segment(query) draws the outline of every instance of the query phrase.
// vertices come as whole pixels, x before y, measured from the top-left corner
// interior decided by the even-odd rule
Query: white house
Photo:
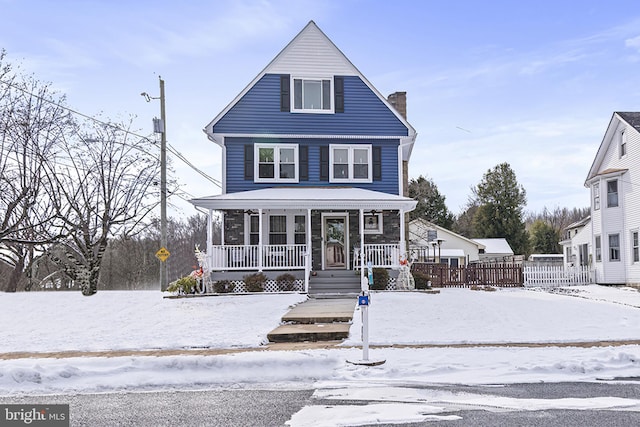
[[[584,184],[591,192],[591,223],[590,238],[591,252],[596,273],[596,282],[603,284],[640,284],[640,260],[639,241],[640,219],[640,112],[614,112]]]
[[[592,264],[591,249],[591,216],[587,217],[573,223],[566,227],[563,238],[560,244],[563,248],[565,266],[569,267],[580,266],[587,266]]]
[[[422,261],[429,261],[445,263],[453,267],[464,266],[471,262],[475,262],[479,261],[479,254],[485,250],[485,245],[460,235],[423,219],[415,219],[409,223],[409,239],[410,251],[412,258]]]

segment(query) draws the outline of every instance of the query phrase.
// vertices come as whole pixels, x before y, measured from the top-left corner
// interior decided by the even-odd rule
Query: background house
[[[640,252],[638,235],[640,227],[640,112],[615,112],[612,116],[584,184],[591,192],[591,222],[590,239],[591,255],[596,272],[596,282],[604,284],[640,284]]]
[[[563,240],[559,242],[563,249],[564,262],[567,267],[582,266],[586,266],[591,265],[592,261],[591,254],[591,243],[592,229],[590,216],[587,217],[573,223],[566,227],[564,231]]]
[[[486,249],[483,244],[460,235],[423,219],[418,218],[410,222],[409,227],[409,238],[410,256],[415,260],[422,262],[436,262],[445,263],[453,267],[463,266],[472,262],[476,262],[480,259],[479,254]]]
[[[514,252],[505,238],[480,238],[478,239],[474,239],[474,241],[484,246],[484,251],[481,250],[479,254],[479,262],[491,262],[495,263],[510,262],[514,261]]]

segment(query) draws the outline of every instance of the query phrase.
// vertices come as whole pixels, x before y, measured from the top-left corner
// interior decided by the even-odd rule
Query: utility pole
[[[159,76],[160,91],[161,125],[161,196],[161,247],[167,249],[167,178],[166,171],[166,126],[165,103],[165,97],[164,80]],[[160,285],[161,291],[165,291],[168,286],[167,264],[166,260],[160,262]]]
[[[160,97],[152,97],[146,92],[141,93],[148,103],[152,99],[159,99],[161,105],[160,120],[154,117],[154,133],[161,133],[161,153],[160,157],[161,175],[160,188],[161,198],[160,202],[161,208],[160,218],[161,224],[161,246],[155,255],[160,261],[160,290],[165,291],[168,286],[168,279],[166,259],[171,255],[167,248],[167,186],[166,163],[166,142],[167,144],[166,131],[165,98],[164,80],[159,76],[160,92]]]

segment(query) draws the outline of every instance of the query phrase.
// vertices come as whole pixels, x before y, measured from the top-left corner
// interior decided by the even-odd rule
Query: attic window
[[[297,112],[333,113],[332,101],[333,95],[332,78],[293,78],[293,89],[292,93],[293,107],[292,111]]]
[[[619,157],[622,158],[627,155],[627,142],[626,133],[624,130],[620,132],[620,140],[619,153]]]

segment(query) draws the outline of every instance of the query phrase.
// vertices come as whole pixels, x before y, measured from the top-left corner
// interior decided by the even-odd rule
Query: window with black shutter
[[[254,172],[254,146],[249,144],[244,146],[244,180],[253,180]]]
[[[334,83],[335,113],[344,113],[344,77],[334,77]]]
[[[378,181],[382,180],[382,164],[381,147],[375,145],[372,149],[372,166],[373,180]]]
[[[320,181],[329,181],[329,146],[320,147]]]
[[[282,112],[290,112],[290,75],[280,75],[280,107]]]
[[[309,181],[309,167],[308,150],[308,146],[299,146],[299,177],[300,181]]]

